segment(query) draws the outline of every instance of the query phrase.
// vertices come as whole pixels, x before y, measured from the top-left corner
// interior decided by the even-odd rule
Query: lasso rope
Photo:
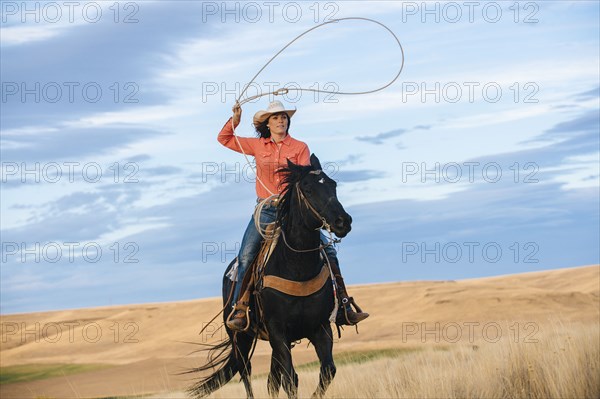
[[[254,216],[254,220],[255,226],[260,235],[264,238],[262,239],[267,239],[267,232],[266,225],[264,229],[260,224],[260,216],[262,212],[262,210],[268,201],[269,201],[275,197],[276,197],[276,195],[272,195],[265,199],[264,199],[257,204],[255,208],[253,216]]]
[[[390,28],[378,21],[363,17],[346,17],[325,22],[309,29],[297,36],[287,44],[278,52],[261,68],[244,88],[238,97],[237,101],[241,105],[256,98],[258,98],[270,94],[280,95],[278,94],[285,94],[289,91],[306,91],[331,94],[352,95],[357,95],[368,94],[383,90],[395,82],[402,72],[404,65],[404,52],[401,44],[398,38]],[[379,25],[386,29],[394,38],[398,45],[402,55],[402,60],[400,68],[394,78],[386,84],[382,86],[372,90],[356,92],[350,92],[330,91],[317,89],[303,88],[283,88],[273,92],[265,93],[250,97],[240,102],[239,101],[248,88],[265,68],[278,56],[293,43],[308,33],[325,25],[339,22],[345,20],[362,20],[374,23]]]
[[[349,95],[360,95],[374,93],[382,90],[388,87],[396,81],[402,72],[404,65],[404,52],[400,41],[393,31],[381,22],[369,18],[361,17],[347,17],[332,20],[320,24],[305,31],[289,42],[270,59],[254,76],[243,89],[237,99],[236,104],[240,106],[247,102],[263,96],[272,94],[277,95],[287,94],[290,91],[302,92],[302,91],[319,93]],[[292,44],[302,37],[310,32],[323,26],[333,23],[337,23],[346,20],[361,20],[377,24],[386,29],[395,39],[402,55],[402,61],[399,70],[392,80],[382,86],[372,90],[356,92],[351,92],[331,91],[318,89],[302,88],[282,88],[275,91],[259,94],[245,99],[240,102],[241,98],[249,87],[263,70],[277,57]],[[256,169],[252,165],[242,147],[235,132],[235,127],[232,117],[231,122],[234,137],[238,145],[248,164],[255,173],[257,181],[270,193],[270,198],[277,195],[270,191],[258,176]],[[259,222],[255,220],[258,231],[262,233]],[[264,204],[261,203],[261,209]]]

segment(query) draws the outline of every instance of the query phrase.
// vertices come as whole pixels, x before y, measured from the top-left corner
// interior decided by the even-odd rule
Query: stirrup
[[[250,310],[249,307],[249,303],[245,302],[239,302],[237,303],[236,303],[233,309],[229,315],[225,323],[230,329],[231,329],[228,324],[231,320],[232,322],[233,317],[238,310],[240,310],[244,311],[246,322],[246,326],[242,329],[232,329],[235,332],[247,332],[250,326],[250,319],[249,314]]]
[[[350,325],[350,326],[359,324],[357,323],[359,322],[353,323],[349,320],[348,313],[347,304],[351,311],[354,306],[354,313],[363,313],[361,307],[355,302],[353,297],[346,297],[341,300],[341,305],[336,318],[336,323],[339,327],[339,325]],[[369,315],[367,313],[366,319]]]

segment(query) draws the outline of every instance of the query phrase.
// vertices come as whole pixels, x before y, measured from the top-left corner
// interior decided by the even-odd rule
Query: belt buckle
[[[265,205],[272,206],[276,207],[277,206],[279,201],[279,197],[275,197],[277,198],[268,199],[270,200],[265,201]],[[263,200],[261,198],[257,198],[257,203],[259,203]]]

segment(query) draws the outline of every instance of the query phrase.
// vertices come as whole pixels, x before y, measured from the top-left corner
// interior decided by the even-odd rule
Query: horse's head
[[[284,222],[291,211],[301,212],[304,223],[307,227],[318,229],[320,225],[324,228],[328,228],[340,238],[347,236],[351,229],[352,218],[344,209],[337,197],[336,189],[337,183],[324,173],[317,157],[312,153],[310,160],[311,166],[299,166],[288,160],[288,167],[280,170],[284,175],[283,182],[288,185],[282,195],[277,220]],[[294,211],[290,207],[292,203],[296,203],[300,209]]]

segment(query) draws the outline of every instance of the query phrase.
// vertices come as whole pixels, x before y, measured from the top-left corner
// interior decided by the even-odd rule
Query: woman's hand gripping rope
[[[233,113],[233,121],[234,125],[238,125],[240,123],[242,111],[240,103],[237,100],[232,109]]]

